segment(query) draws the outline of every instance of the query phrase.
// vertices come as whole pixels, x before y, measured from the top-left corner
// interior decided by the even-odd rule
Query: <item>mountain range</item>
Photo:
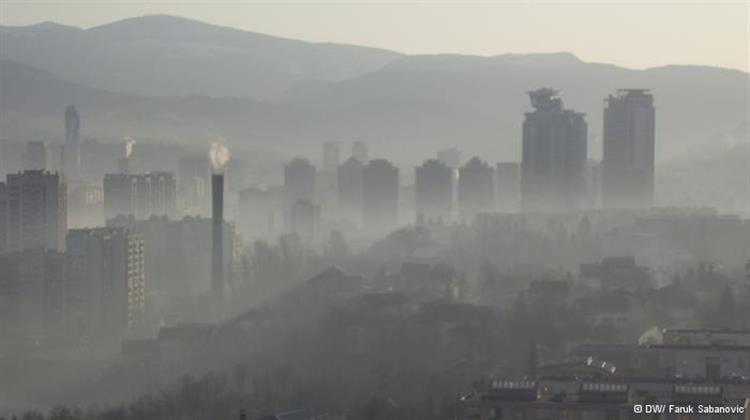
[[[407,163],[431,156],[440,148],[456,145],[468,155],[478,154],[491,161],[519,159],[521,122],[530,106],[525,92],[543,85],[559,89],[567,107],[588,114],[591,157],[600,156],[603,100],[619,88],[651,88],[657,107],[657,155],[659,160],[694,154],[709,148],[748,142],[746,131],[738,130],[748,119],[748,73],[715,67],[679,65],[637,70],[608,64],[584,62],[571,53],[533,54],[507,54],[489,57],[456,55],[407,55],[387,50],[349,45],[311,43],[216,26],[186,19],[160,15],[133,18],[84,30],[49,22],[23,27],[0,27],[0,137],[10,139],[42,138],[55,141],[62,137],[62,116],[65,105],[76,104],[83,119],[83,135],[105,139],[119,139],[126,135],[204,145],[213,137],[224,137],[234,146],[283,150],[288,154],[319,153],[321,140],[368,140],[374,156],[388,156]],[[740,133],[732,139],[721,133]]]

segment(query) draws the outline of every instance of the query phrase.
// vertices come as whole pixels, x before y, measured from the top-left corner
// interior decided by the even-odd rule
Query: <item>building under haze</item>
[[[81,161],[80,138],[80,119],[75,106],[69,105],[65,111],[65,143],[63,151],[63,166],[65,175],[67,179],[77,181],[81,175]]]
[[[323,170],[327,172],[335,172],[339,165],[341,160],[340,143],[337,141],[326,141],[323,146]]]
[[[653,205],[655,154],[655,109],[653,105],[653,96],[646,89],[621,89],[606,99],[607,104],[604,110],[604,125],[602,175],[603,205],[608,208],[647,208]]]
[[[145,242],[145,270],[149,279],[146,286],[149,294],[157,292],[179,296],[195,296],[209,293],[211,289],[213,248],[213,222],[211,218],[186,216],[179,220],[171,220],[165,217],[155,217],[145,220],[139,220],[132,217],[119,216],[106,222],[108,227],[122,227],[137,234]],[[242,242],[235,229],[234,224],[224,221],[222,234],[223,278],[228,289],[240,273],[240,262],[242,247]]]
[[[120,215],[133,215],[137,218],[147,218],[153,215],[175,217],[177,212],[176,205],[177,184],[173,173],[169,172],[154,172],[145,174],[106,174],[103,181],[104,207],[105,218],[110,218]]]
[[[144,240],[127,229],[108,227],[89,229],[74,229],[69,231],[67,237],[66,324],[70,332],[76,336],[105,335],[118,335],[134,328],[143,318],[145,307],[145,273]]]
[[[305,243],[312,243],[317,237],[320,221],[320,207],[307,200],[298,200],[291,205],[290,214],[290,231],[297,234],[302,238]]]
[[[568,211],[582,208],[585,197],[585,183],[584,174],[587,157],[587,124],[582,113],[564,109],[562,100],[556,91],[547,87],[528,92],[535,111],[525,113],[523,129],[521,189],[521,202],[523,211]]]
[[[395,228],[398,224],[399,182],[399,169],[390,162],[384,159],[376,159],[371,161],[364,167],[363,180],[363,223],[366,228],[374,230],[387,230]]]
[[[361,162],[366,163],[369,159],[369,155],[367,143],[360,141],[356,141],[352,143],[351,150],[351,157],[357,159]]]
[[[41,141],[32,141],[26,143],[26,149],[22,156],[23,166],[24,170],[47,170],[47,155],[46,144]]]
[[[39,248],[58,250],[63,250],[65,246],[65,233],[67,229],[67,198],[66,185],[62,176],[40,170],[30,170],[12,174],[8,174],[6,178],[6,187],[0,189],[0,193],[4,192],[5,199],[0,198],[0,203],[6,201],[6,209],[0,212],[7,211],[7,222],[5,231],[7,238],[6,246],[7,250],[14,251]]]
[[[458,196],[458,201],[461,217],[470,218],[479,213],[493,211],[495,202],[495,194],[494,169],[476,156],[459,169],[459,175],[457,192]]]
[[[64,316],[65,277],[66,273],[65,254],[55,250],[36,248],[27,250],[4,253],[0,253],[0,331],[18,331],[35,335],[56,333],[60,330]]]
[[[426,161],[420,166],[415,168],[415,209],[418,219],[423,219],[427,221],[446,220],[450,218],[452,210],[453,196],[453,169],[444,162],[440,160],[435,160],[431,159]]]
[[[363,182],[365,163],[354,157],[351,157],[338,167],[337,179],[339,210],[342,216],[349,220],[357,223],[361,222],[363,201]]]
[[[308,160],[301,158],[296,158],[284,166],[285,211],[287,210],[298,200],[305,200],[313,202],[315,198],[316,174],[316,168]]]

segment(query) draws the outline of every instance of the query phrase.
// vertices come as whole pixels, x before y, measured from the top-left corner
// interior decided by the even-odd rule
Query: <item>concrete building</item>
[[[104,203],[104,210],[105,218],[110,218],[119,215],[133,215],[138,218],[147,218],[153,215],[175,217],[177,212],[176,198],[177,194],[177,185],[174,174],[170,172],[154,172],[145,174],[105,174],[103,185]]]
[[[80,124],[80,119],[75,106],[69,105],[65,111],[65,143],[63,153],[64,173],[67,180],[74,181],[78,181],[81,176]]]
[[[288,163],[284,168],[285,209],[288,211],[292,204],[299,200],[315,201],[316,169],[308,160],[301,158],[297,158]]]
[[[459,169],[459,175],[457,192],[458,194],[458,203],[461,217],[469,219],[473,218],[477,213],[490,212],[494,209],[495,203],[495,194],[494,169],[476,156]]]
[[[39,248],[58,250],[65,250],[65,233],[67,229],[67,189],[63,177],[56,173],[51,173],[40,170],[31,170],[15,174],[7,174],[7,207],[8,211],[7,250],[14,251]]]
[[[523,125],[523,141],[521,187],[522,210],[526,211],[541,212],[569,211],[583,208],[586,191],[584,175],[587,158],[587,125],[584,119],[584,114],[563,108],[563,103],[556,90],[546,88],[528,92],[535,111],[526,113]]]
[[[211,218],[195,217],[185,217],[179,220],[171,220],[165,217],[155,217],[145,220],[140,220],[130,217],[120,216],[107,221],[107,226],[125,228],[141,237],[146,245],[145,251],[145,269],[149,279],[146,285],[148,293],[158,292],[183,296],[195,296],[209,293],[211,289],[213,247],[213,223]],[[224,267],[223,276],[229,288],[239,276],[241,259],[242,239],[236,232],[234,225],[225,221],[223,225],[222,242]]]
[[[593,357],[610,362],[617,367],[618,374],[644,378],[661,379],[677,378],[694,381],[710,381],[715,382],[741,380],[747,381],[750,376],[750,347],[733,345],[697,344],[626,345],[618,344],[581,344],[573,350],[573,355],[581,357]]]
[[[143,239],[125,228],[110,228],[78,229],[70,230],[67,237],[66,325],[71,333],[78,336],[117,336],[136,327],[142,320],[144,314],[146,289],[144,245]]]
[[[521,162],[498,162],[496,165],[496,205],[499,210],[507,212],[514,212],[519,211],[520,207],[521,171]]]
[[[351,157],[338,167],[337,177],[339,213],[345,218],[357,224],[361,223],[362,216],[363,196],[363,183],[365,163],[353,157]]]
[[[47,170],[47,155],[46,144],[41,141],[31,141],[26,144],[26,151],[22,154],[23,168],[25,170]]]
[[[302,238],[305,243],[310,243],[315,240],[318,232],[320,221],[320,207],[307,200],[298,200],[291,205],[290,218],[290,231],[296,233]]]
[[[369,162],[364,168],[363,181],[363,225],[370,229],[394,229],[398,224],[399,180],[399,169],[390,162],[383,159],[376,159]]]
[[[13,331],[34,335],[43,335],[60,333],[65,309],[65,280],[66,272],[65,255],[55,250],[35,249],[0,254],[0,331],[9,332]]]
[[[607,104],[604,110],[604,125],[602,169],[603,175],[603,196],[604,206],[608,208],[645,208],[653,206],[655,155],[655,109],[653,105],[653,96],[645,89],[621,89],[606,99]]]
[[[415,169],[415,209],[418,220],[431,221],[448,221],[452,215],[453,193],[453,169],[441,160],[427,160],[420,166]]]
[[[708,383],[689,383],[677,381],[617,380],[608,379],[567,377],[563,378],[546,378],[531,380],[520,379],[514,380],[495,379],[461,398],[459,402],[459,418],[463,420],[512,420],[516,419],[537,420],[559,419],[576,420],[623,420],[645,418],[657,420],[678,419],[712,419],[745,420],[743,407],[750,391],[750,385],[744,383],[720,385]],[[734,407],[734,411],[681,414],[670,409],[692,406],[697,411],[699,405],[713,409],[725,410]],[[640,413],[634,411],[647,408],[651,410]],[[660,408],[665,411],[653,412],[653,408]]]

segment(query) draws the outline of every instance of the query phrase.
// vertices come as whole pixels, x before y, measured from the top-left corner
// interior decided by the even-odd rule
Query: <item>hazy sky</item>
[[[340,42],[381,47],[408,53],[457,53],[487,55],[506,53],[569,51],[586,61],[606,62],[636,68],[673,64],[702,64],[750,70],[750,0],[690,2],[532,1],[482,1],[478,2],[432,1],[182,1],[68,1],[0,0],[0,23],[7,25],[23,25],[44,21],[52,21],[80,27],[90,27],[129,17],[156,13],[177,15],[221,25],[303,40]]]

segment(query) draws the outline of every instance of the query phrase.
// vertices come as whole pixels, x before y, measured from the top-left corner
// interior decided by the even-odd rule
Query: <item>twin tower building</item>
[[[587,124],[582,113],[565,109],[557,91],[546,87],[529,93],[534,111],[526,113],[523,125],[523,138],[521,184],[521,206],[524,211],[538,212],[578,210],[586,207],[586,199],[591,187],[586,175],[588,168]],[[603,136],[603,156],[600,169],[596,168],[600,180],[602,207],[611,209],[624,208],[647,208],[653,206],[655,151],[655,112],[652,95],[646,89],[622,89],[607,98],[604,113]]]

